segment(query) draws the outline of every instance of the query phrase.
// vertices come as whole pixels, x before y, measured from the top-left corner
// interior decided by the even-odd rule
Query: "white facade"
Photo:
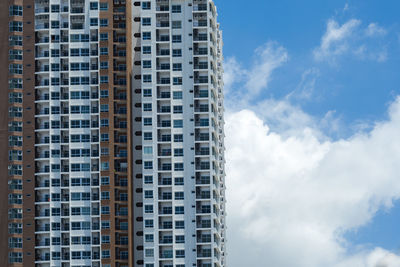
[[[35,254],[37,267],[101,266],[100,261],[101,256],[100,245],[101,241],[100,230],[104,226],[100,220],[100,199],[108,197],[100,193],[100,168],[108,168],[100,165],[99,131],[100,123],[99,116],[99,67],[98,58],[99,12],[99,1],[69,0],[35,0],[35,27],[36,47],[35,51],[36,71],[36,142],[35,146],[36,158],[35,163],[36,171],[35,178],[36,182],[35,197],[36,201],[35,232],[36,243]]]
[[[182,267],[186,266],[209,267],[225,266],[225,236],[224,139],[222,61],[222,42],[214,3],[209,0],[154,0],[141,2],[141,66],[143,154],[143,221],[144,267]]]

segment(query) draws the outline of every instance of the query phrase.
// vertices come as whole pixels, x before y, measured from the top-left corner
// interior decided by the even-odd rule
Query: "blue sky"
[[[349,202],[365,206],[366,211],[358,219],[346,220],[326,227],[332,227],[332,234],[326,239],[334,239],[332,253],[327,256],[336,259],[328,262],[319,259],[303,263],[307,266],[351,266],[395,266],[400,266],[396,253],[400,251],[400,193],[389,190],[390,184],[400,179],[398,166],[386,165],[388,161],[380,154],[385,145],[391,146],[390,142],[376,146],[376,151],[358,145],[373,146],[378,143],[374,138],[397,122],[397,109],[400,86],[399,64],[400,56],[400,1],[341,1],[253,0],[249,1],[229,0],[215,0],[223,33],[226,77],[227,135],[227,143],[235,147],[227,147],[227,165],[228,204],[230,196],[247,208],[253,200],[236,197],[237,193],[229,192],[230,177],[233,181],[231,187],[242,186],[235,173],[249,173],[248,169],[231,166],[229,162],[241,159],[247,148],[237,144],[246,133],[228,135],[240,120],[255,122],[248,127],[256,126],[266,136],[260,137],[269,149],[295,154],[304,148],[305,155],[315,155],[315,164],[299,161],[293,168],[299,167],[305,173],[312,169],[308,177],[300,175],[304,179],[313,182],[301,184],[298,188],[312,189],[316,182],[324,191],[332,181],[314,179],[315,173],[330,173],[325,158],[336,158],[330,154],[341,154],[344,143],[346,148],[354,145],[357,149],[348,151],[343,157],[356,157],[358,149],[369,151],[371,158],[336,163],[344,166],[351,165],[348,172],[336,174],[350,187],[344,190],[351,196],[360,193],[358,189],[362,177],[354,177],[349,174],[359,175],[356,169],[364,165],[371,167],[370,185],[366,186],[359,201]],[[274,170],[283,167],[267,156],[268,150],[259,155],[265,158],[264,164],[272,168],[253,182],[262,186],[280,188],[288,186],[269,182],[275,177],[286,177],[287,173]],[[260,192],[259,198],[265,201],[265,212],[260,211],[255,216],[268,225],[272,215],[282,215],[268,206],[282,201],[273,198],[274,192]],[[244,208],[242,213],[233,212],[230,238],[237,242],[242,241],[244,246],[250,230],[241,236],[236,232],[244,231],[245,225],[236,222],[247,212]],[[261,263],[254,261],[257,266],[272,264],[283,267],[293,264],[279,258],[276,253],[272,260]],[[273,240],[275,234],[267,227],[259,227],[265,231],[264,238]],[[288,170],[297,159],[284,156],[281,158],[287,160]],[[282,236],[282,251],[291,249]],[[234,255],[241,247],[237,245],[228,246]],[[380,140],[394,140],[389,131]],[[269,250],[268,242],[264,242],[260,249]],[[370,162],[381,161],[385,163],[372,166]],[[310,219],[307,223],[325,225]],[[314,220],[333,220],[315,216]],[[290,174],[291,179],[300,179],[297,175]],[[291,227],[278,229],[291,232]],[[259,82],[261,77],[265,77],[265,82]],[[252,258],[258,258],[255,251]],[[327,201],[316,197],[317,201]],[[243,113],[246,109],[252,113]],[[249,160],[249,166],[255,162]],[[381,186],[386,190],[377,190]]]
[[[335,110],[347,124],[357,120],[373,120],[381,118],[385,115],[387,103],[393,100],[399,88],[400,80],[397,69],[400,57],[399,37],[400,26],[397,12],[400,8],[400,1],[384,1],[384,3],[375,1],[303,1],[283,0],[275,1],[253,0],[248,4],[243,4],[243,1],[236,1],[216,0],[219,10],[219,17],[224,33],[224,51],[225,57],[234,56],[246,65],[252,64],[248,61],[253,55],[253,50],[270,39],[276,41],[288,49],[290,53],[290,63],[278,71],[279,78],[275,79],[271,85],[268,93],[277,97],[284,95],[298,83],[302,72],[308,68],[313,67],[320,67],[321,75],[318,84],[321,96],[317,101],[313,101],[304,106],[305,110],[315,115],[328,110]],[[327,21],[332,18],[342,23],[352,18],[360,19],[365,26],[371,23],[378,23],[389,31],[383,40],[376,44],[386,46],[391,55],[384,63],[368,62],[352,58],[343,58],[339,60],[339,66],[332,66],[325,64],[315,64],[312,59],[312,50],[319,44],[321,37],[325,30]],[[343,10],[347,3],[349,9]],[[359,104],[354,105],[355,98]]]

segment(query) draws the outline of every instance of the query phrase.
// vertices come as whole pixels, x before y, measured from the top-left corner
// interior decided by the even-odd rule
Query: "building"
[[[178,267],[189,266],[214,267],[225,266],[225,222],[223,117],[222,40],[215,5],[211,0],[162,0],[142,1],[120,0],[9,0],[0,2],[1,61],[4,71],[0,78],[4,86],[0,93],[0,131],[3,150],[0,154],[2,220],[0,235],[3,249],[0,260],[0,266],[71,267],[125,267],[129,266],[162,267]]]

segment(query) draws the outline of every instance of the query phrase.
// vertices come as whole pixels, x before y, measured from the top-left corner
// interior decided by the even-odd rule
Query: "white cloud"
[[[272,132],[260,116],[250,110],[228,113],[226,119],[228,226],[228,264],[233,267],[251,266],[308,267],[330,266],[341,267],[390,267],[399,266],[400,257],[380,248],[371,249],[360,248],[352,255],[348,249],[349,245],[343,237],[345,231],[359,228],[369,222],[380,208],[391,208],[393,201],[400,198],[400,183],[398,182],[400,170],[400,141],[397,137],[400,133],[400,97],[391,106],[389,112],[390,120],[378,123],[369,133],[359,133],[347,139],[335,141],[321,140],[317,134],[318,130],[307,127],[300,128],[303,122],[299,122],[299,134],[286,136],[278,132]],[[288,113],[287,117],[296,116]],[[289,113],[298,111],[292,109]]]
[[[365,31],[366,35],[370,37],[383,36],[387,34],[387,30],[384,28],[380,26],[376,23],[370,23],[366,29]]]
[[[314,68],[307,69],[307,70],[303,72],[300,83],[297,87],[292,93],[287,96],[290,98],[295,98],[301,100],[308,100],[312,97],[314,92],[317,79],[319,77],[320,73],[319,69],[318,69],[314,67]]]
[[[400,198],[400,186],[398,182],[400,170],[400,141],[397,137],[400,133],[400,97],[391,106],[389,112],[390,120],[378,123],[368,130],[361,131],[348,138],[334,141],[326,137],[324,133],[337,130],[341,125],[332,110],[320,119],[314,118],[292,103],[293,99],[311,97],[319,71],[315,69],[306,70],[296,91],[280,99],[259,99],[262,91],[267,89],[274,71],[288,60],[288,54],[285,48],[275,43],[269,43],[256,51],[257,59],[253,67],[246,69],[234,59],[225,61],[225,67],[228,71],[227,82],[230,88],[227,101],[228,110],[226,116],[227,201],[228,227],[227,243],[228,249],[228,265],[232,267],[252,266],[307,267],[399,267],[400,256],[380,248],[352,247],[344,237],[345,233],[359,228],[371,221],[379,209],[391,209],[393,201]],[[332,25],[337,31],[326,38],[324,47],[331,49],[331,45],[347,35],[345,28],[353,28],[358,23],[354,22],[344,27]]]
[[[347,42],[348,38],[352,36],[353,33],[356,29],[361,24],[361,20],[352,19],[340,26],[336,21],[330,19],[327,24],[327,29],[321,40],[320,46],[314,51],[314,55],[317,60],[322,60],[327,58],[331,58],[331,57],[340,55],[347,51],[349,46]]]
[[[269,42],[262,46],[257,48],[255,52],[256,58],[254,65],[250,70],[249,74],[247,78],[246,87],[248,92],[253,96],[259,93],[261,89],[266,88],[270,80],[271,73],[283,64],[288,61],[288,55],[287,50],[283,47],[274,42]]]
[[[234,57],[227,59],[224,63],[224,78],[225,88],[227,88],[226,93],[230,95],[229,100],[234,101],[237,107],[244,106],[261,92],[262,89],[266,89],[271,79],[271,74],[279,67],[288,61],[289,57],[286,49],[275,42],[267,42],[267,43],[259,47],[255,51],[255,59],[252,63],[252,66],[248,69],[243,67]],[[234,91],[238,84],[241,84],[240,90]]]
[[[333,19],[330,19],[327,24],[326,32],[322,35],[320,46],[313,50],[314,58],[317,61],[326,61],[334,64],[340,56],[347,55],[353,55],[360,59],[364,59],[380,62],[386,61],[387,55],[386,45],[382,45],[379,41],[382,41],[377,37],[382,37],[387,34],[387,30],[376,23],[371,23],[366,27],[361,27],[362,21],[355,19],[351,19],[341,25]]]
[[[231,57],[225,62],[224,63],[224,88],[225,94],[230,92],[233,85],[235,83],[239,80],[243,79],[243,78],[246,74],[237,60],[233,57]]]

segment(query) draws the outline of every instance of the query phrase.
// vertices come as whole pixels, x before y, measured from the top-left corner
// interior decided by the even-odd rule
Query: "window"
[[[9,187],[8,185],[9,190],[22,190],[22,180],[20,179],[13,179],[9,181]]]
[[[9,22],[9,31],[12,32],[22,32],[23,30],[23,23],[18,21],[13,21]]]
[[[109,259],[110,257],[110,250],[102,250],[102,259]]]
[[[145,228],[153,228],[154,226],[154,221],[152,220],[145,220],[144,224],[145,226]]]
[[[153,205],[145,205],[144,207],[144,211],[146,214],[150,214],[153,213]]]
[[[102,244],[109,244],[110,242],[110,236],[106,235],[102,235],[101,240],[102,238]]]
[[[183,171],[184,169],[184,164],[182,163],[175,163],[174,166],[174,170],[177,171]]]
[[[100,2],[100,10],[103,11],[107,11],[108,9],[108,3],[102,2]]]
[[[100,76],[100,83],[103,84],[107,84],[108,82],[108,76]]]
[[[181,134],[175,134],[174,137],[174,142],[183,142],[183,135]]]
[[[108,39],[108,33],[100,33],[100,41],[107,41]]]
[[[152,118],[143,118],[143,122],[144,126],[151,126],[152,124]]]
[[[101,90],[100,93],[100,98],[108,98],[109,94],[109,91],[107,90]]]
[[[182,85],[182,77],[173,77],[173,85]]]
[[[146,199],[152,199],[153,197],[153,191],[151,190],[145,190],[144,192],[145,194],[144,195]]]
[[[153,162],[151,161],[144,161],[144,169],[149,170],[153,169]]]
[[[104,200],[109,200],[110,198],[110,193],[107,191],[103,191],[105,192],[101,192],[101,199]]]
[[[98,26],[98,19],[96,18],[90,18],[90,26]]]
[[[100,55],[108,55],[108,47],[100,47]]]
[[[182,41],[182,36],[180,35],[173,35],[172,38],[172,42],[175,43],[181,43]]]
[[[100,63],[100,69],[104,70],[108,69],[108,62],[107,61],[103,61],[101,62]]]
[[[105,176],[101,177],[101,185],[109,185],[109,177],[108,176]]]
[[[21,36],[17,36],[11,35],[13,36],[9,36],[9,45],[12,46],[22,46],[23,44],[22,39],[24,38]]]
[[[22,165],[17,164],[13,164],[8,166],[8,174],[11,175],[22,175]]]
[[[110,207],[108,206],[102,206],[101,209],[101,214],[104,215],[109,215],[110,213]]]
[[[23,255],[23,253],[21,252],[9,252],[8,256],[9,260],[10,265],[11,264],[16,263],[22,263]]]
[[[153,153],[153,147],[151,146],[144,146],[143,149],[143,153],[147,155],[152,155]]]
[[[143,111],[152,111],[152,104],[150,103],[144,103],[143,106]]]
[[[146,18],[142,18],[142,26],[151,26],[151,18],[147,17]]]
[[[22,238],[10,237],[9,240],[9,248],[22,248]]]
[[[151,61],[149,60],[144,60],[142,65],[144,69],[145,68],[151,68]]]
[[[173,71],[182,71],[182,64],[180,63],[173,63]]]
[[[13,122],[9,122],[8,127],[9,125],[9,132],[22,132],[22,127],[23,123],[22,122],[18,122],[12,121]]]
[[[151,8],[151,2],[142,2],[142,9],[145,10],[150,10]]]
[[[60,28],[59,25],[59,21],[51,21],[51,28],[54,29],[59,29]]]
[[[154,257],[154,249],[150,248],[152,249],[145,249],[145,257]]]
[[[23,69],[22,64],[10,64],[9,67],[9,74],[21,74],[23,73]]]
[[[183,250],[176,250],[176,258],[185,258],[185,251]]]
[[[108,171],[109,169],[109,163],[107,162],[102,162],[101,165],[101,171]]]
[[[183,128],[183,120],[174,120],[173,123],[173,127],[176,128]]]
[[[96,2],[90,2],[90,10],[98,10],[98,3]]]
[[[23,51],[21,50],[9,50],[9,60],[22,60],[23,58]]]
[[[101,127],[108,127],[109,125],[109,120],[107,119],[101,119]]]
[[[172,13],[181,13],[181,5],[172,5],[171,9]]]
[[[12,5],[13,6],[9,6],[9,16],[22,16],[23,14],[23,8],[22,6]]]
[[[143,32],[142,35],[142,39],[145,40],[151,40],[151,32]]]
[[[108,19],[100,19],[100,27],[107,27],[108,25]]]
[[[109,155],[109,148],[107,147],[102,147],[101,150],[101,154],[102,156],[106,156]]]
[[[144,183],[147,184],[152,184],[153,182],[153,176],[144,176]]]
[[[175,229],[184,229],[185,228],[184,221],[175,221]]]
[[[107,104],[101,104],[100,107],[100,111],[103,112],[108,112],[109,110],[109,105]]]
[[[143,46],[142,51],[143,54],[151,54],[151,46]]]
[[[144,140],[149,141],[153,140],[152,139],[152,132],[144,132]]]
[[[184,200],[184,192],[175,192],[175,200]]]
[[[176,243],[185,243],[185,236],[183,235],[176,235],[175,238]]]
[[[184,185],[184,178],[182,177],[177,177],[173,180],[175,181],[175,185],[179,186],[180,185]]]
[[[173,49],[172,54],[173,57],[182,57],[182,50],[180,49]]]
[[[154,242],[154,235],[152,234],[146,234],[145,237],[145,242]]]
[[[182,99],[183,98],[182,93],[182,91],[173,91],[173,99]]]
[[[110,221],[102,221],[101,224],[101,228],[104,229],[110,229]]]
[[[181,29],[182,27],[182,22],[180,21],[172,21],[172,29]]]
[[[152,97],[152,90],[150,89],[143,89],[143,97]]]
[[[151,83],[152,82],[152,78],[151,74],[147,74],[143,75],[143,82],[146,83]]]

